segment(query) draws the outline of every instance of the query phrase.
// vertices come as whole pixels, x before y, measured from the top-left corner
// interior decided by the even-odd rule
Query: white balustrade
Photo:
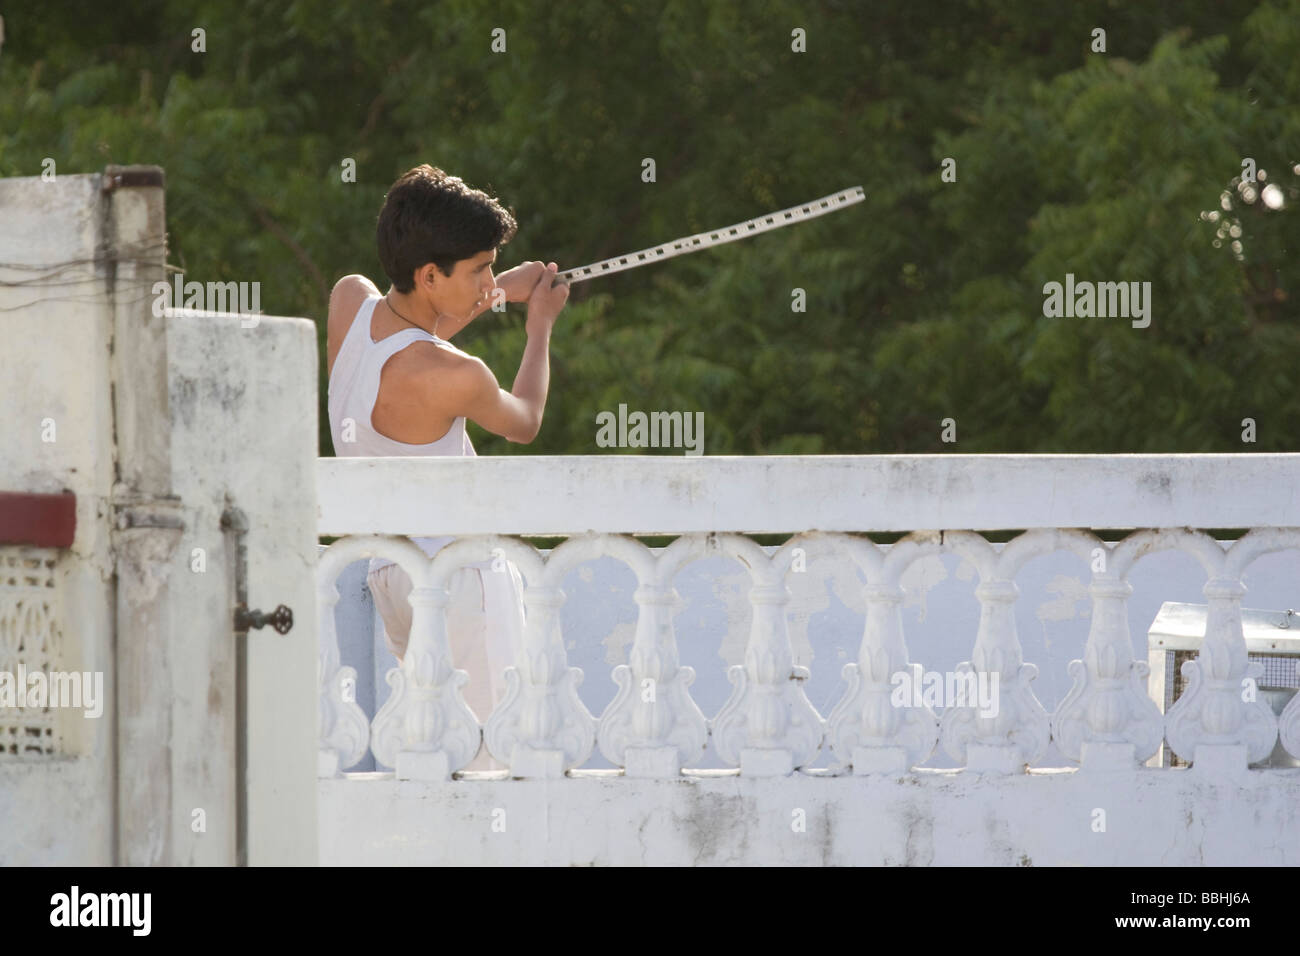
[[[1248,660],[1241,620],[1242,573],[1253,560],[1272,551],[1300,547],[1300,514],[1288,495],[1300,456],[1274,456],[1029,456],[703,459],[621,458],[432,459],[323,459],[320,465],[323,534],[345,535],[322,555],[318,576],[321,611],[321,773],[329,776],[358,761],[368,747],[401,778],[444,779],[471,762],[481,743],[517,777],[557,777],[586,763],[595,748],[630,777],[674,777],[700,760],[711,738],[718,757],[745,776],[787,775],[814,762],[824,745],[853,773],[903,773],[928,761],[938,744],[969,771],[1015,773],[1040,760],[1051,743],[1085,770],[1135,769],[1166,742],[1199,770],[1238,772],[1268,756],[1276,740],[1300,757],[1300,694],[1278,719],[1252,688],[1262,669]],[[507,693],[481,729],[460,694],[468,676],[452,667],[446,628],[447,580],[459,567],[505,555],[525,577],[526,629],[517,661],[506,671]],[[1146,693],[1147,663],[1133,658],[1127,613],[1130,572],[1139,558],[1169,548],[1192,555],[1206,572],[1207,629],[1199,657],[1183,666],[1191,685],[1165,716]],[[978,574],[979,622],[972,627],[970,660],[958,666],[958,688],[992,690],[949,703],[940,720],[931,706],[899,706],[898,687],[920,687],[922,667],[909,659],[902,615],[902,575],[912,563],[944,554],[962,556]],[[346,689],[356,674],[341,665],[334,627],[335,578],[348,563],[370,554],[396,561],[413,580],[411,644],[401,666],[387,676],[393,692],[370,725]],[[752,624],[742,663],[729,668],[730,696],[710,722],[689,693],[695,672],[681,664],[671,614],[681,603],[672,581],[689,562],[712,556],[727,556],[748,570]],[[866,616],[857,661],[843,666],[844,692],[825,721],[803,692],[809,671],[796,665],[787,628],[787,573],[811,558],[844,561],[863,573]],[[1025,660],[1014,622],[1018,572],[1032,558],[1059,551],[1075,554],[1091,574],[1092,620],[1081,658],[1070,663],[1071,688],[1050,716],[1031,690],[1038,668]],[[636,575],[637,628],[627,663],[612,668],[616,696],[597,721],[578,696],[583,673],[568,664],[559,612],[566,598],[559,585],[571,569],[599,557],[615,557]],[[456,534],[459,539],[430,559],[401,534]],[[546,559],[514,534],[567,534]],[[1196,527],[1254,527],[1227,549]],[[798,532],[771,556],[744,533]],[[847,531],[911,531],[887,550]],[[976,530],[1030,527],[998,550]],[[657,555],[629,535],[654,533],[678,536]],[[1110,545],[1086,528],[1143,528]],[[461,502],[421,492],[436,486],[474,488]],[[906,525],[941,518],[955,530],[913,530]],[[543,502],[522,493],[540,486],[555,492]],[[881,499],[890,488],[898,493],[894,508]]]

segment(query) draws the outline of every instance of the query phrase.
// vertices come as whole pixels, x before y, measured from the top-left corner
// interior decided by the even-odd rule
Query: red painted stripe
[[[0,492],[0,544],[11,544],[61,548],[71,547],[74,539],[76,523],[76,495],[70,492],[48,494]]]

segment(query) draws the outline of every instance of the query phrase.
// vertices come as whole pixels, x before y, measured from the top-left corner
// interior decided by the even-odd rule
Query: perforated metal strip
[[[865,200],[864,188],[859,185],[816,200],[723,228],[693,235],[650,248],[559,273],[557,277],[572,283],[618,272],[733,241],[836,211]]]

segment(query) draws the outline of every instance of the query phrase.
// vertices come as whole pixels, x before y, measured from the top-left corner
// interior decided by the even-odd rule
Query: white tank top
[[[372,423],[373,408],[379,392],[382,368],[393,355],[417,341],[431,341],[440,347],[459,352],[452,344],[419,328],[408,328],[375,342],[371,332],[373,312],[381,296],[371,295],[360,307],[337,353],[328,384],[328,416],[336,455],[342,457],[477,456],[465,427],[465,416],[456,417],[446,435],[430,443],[414,444],[397,441],[377,432]],[[414,537],[413,541],[431,556],[455,539],[451,537]],[[374,556],[370,563],[370,573],[394,562]],[[346,419],[352,419],[353,441],[343,441],[343,424]],[[486,561],[466,566],[488,568],[492,562]]]

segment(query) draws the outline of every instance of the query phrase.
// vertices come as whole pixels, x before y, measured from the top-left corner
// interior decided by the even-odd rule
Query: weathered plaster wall
[[[233,503],[247,514],[249,606],[267,611],[284,602],[297,618],[289,635],[253,630],[249,639],[249,862],[315,864],[316,624],[314,588],[317,336],[310,319],[155,312],[153,285],[164,274],[164,223],[161,172],[144,168],[108,190],[101,175],[0,180],[0,318],[6,341],[0,384],[0,491],[76,493],[77,536],[56,567],[61,643],[57,669],[103,672],[108,706],[99,720],[61,711],[65,758],[0,758],[0,864],[229,864],[235,862],[237,794],[233,536],[220,529],[223,508]]]
[[[105,238],[107,210],[100,193],[98,176],[66,176],[48,184],[37,177],[0,179],[0,322],[5,352],[0,364],[0,489],[77,494],[75,542],[55,567],[62,640],[60,670],[104,671],[106,693],[113,688],[112,632],[114,587],[107,520],[114,469],[112,397],[107,359],[112,323],[109,273],[96,261]],[[113,710],[107,707],[101,719],[85,719],[79,710],[59,712],[65,757],[53,760],[0,759],[0,865],[65,864],[107,864],[112,858],[114,803],[112,764]]]
[[[1145,770],[1124,773],[1038,772],[1012,778],[929,770],[903,777],[794,775],[783,779],[706,776],[676,780],[628,779],[607,771],[583,771],[563,780],[464,780],[449,785],[397,780],[382,774],[320,780],[322,820],[321,863],[328,865],[969,865],[1295,866],[1300,863],[1300,770],[1256,771],[1234,781],[1206,779],[1193,770]]]
[[[187,503],[191,520],[178,553],[175,665],[200,693],[176,695],[173,731],[193,765],[195,786],[175,802],[178,838],[186,840],[198,863],[211,843],[234,847],[235,750],[234,693],[235,639],[230,632],[234,590],[233,536],[221,532],[221,514],[229,502],[247,515],[248,599],[250,608],[269,612],[282,603],[292,609],[295,624],[285,636],[268,627],[249,631],[249,862],[253,864],[314,865],[317,714],[317,635],[314,575],[317,351],[314,323],[306,319],[260,316],[254,326],[234,315],[171,313],[169,324],[173,348],[170,370],[176,493]],[[189,822],[194,808],[208,808],[206,834],[194,834]],[[206,571],[193,571],[196,548],[206,556]]]

